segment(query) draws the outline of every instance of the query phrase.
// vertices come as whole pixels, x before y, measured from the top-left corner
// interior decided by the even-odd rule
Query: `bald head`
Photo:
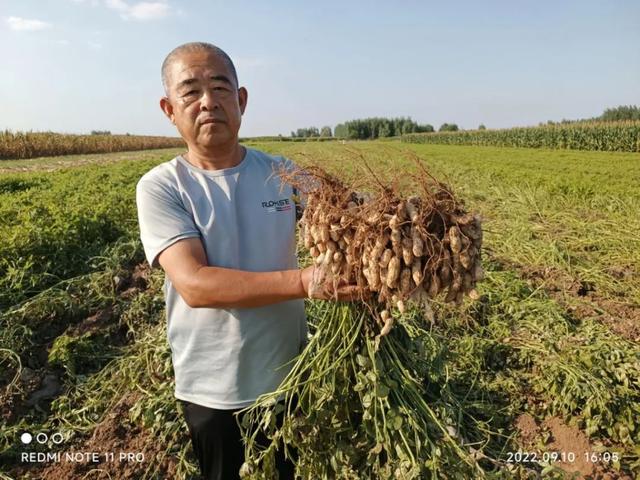
[[[161,69],[162,81],[165,92],[168,96],[169,84],[169,74],[172,64],[184,54],[194,52],[208,52],[222,59],[227,65],[232,75],[237,87],[238,85],[238,81],[236,69],[230,57],[220,48],[212,44],[204,42],[192,42],[178,46],[168,54],[163,63]]]

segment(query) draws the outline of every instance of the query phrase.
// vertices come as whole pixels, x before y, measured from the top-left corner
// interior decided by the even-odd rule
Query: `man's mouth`
[[[207,124],[211,124],[211,123],[215,124],[224,123],[224,121],[219,119],[211,118],[206,118],[208,119],[201,120],[200,123],[202,125]]]

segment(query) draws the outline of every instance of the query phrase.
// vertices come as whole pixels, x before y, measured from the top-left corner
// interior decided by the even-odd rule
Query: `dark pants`
[[[244,445],[239,427],[233,414],[236,410],[218,410],[180,400],[191,437],[193,448],[199,464],[201,473],[204,480],[239,480],[239,470],[244,460]],[[290,461],[285,459],[283,454],[280,450],[276,456],[276,467],[279,473],[279,480],[294,480],[294,466]],[[264,436],[257,438],[258,444],[267,445],[267,441]],[[282,413],[276,417],[278,426],[282,426]]]

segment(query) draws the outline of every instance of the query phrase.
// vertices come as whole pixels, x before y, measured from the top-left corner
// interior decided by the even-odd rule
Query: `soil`
[[[92,333],[103,330],[113,321],[113,307],[111,306],[99,311],[83,320],[79,323],[74,325],[70,325],[64,333],[64,334],[75,337],[80,336],[86,333]]]
[[[37,411],[49,415],[51,401],[61,394],[63,372],[45,367],[37,369],[32,369],[28,367],[22,367],[16,381],[0,388],[0,419],[4,425],[11,425],[28,413]],[[9,373],[14,376],[18,371],[13,367]]]
[[[545,291],[577,319],[596,318],[610,328],[612,332],[628,340],[635,342],[640,342],[640,306],[626,301],[604,297],[591,283],[579,280],[560,270],[551,267],[515,266],[515,270],[521,272],[522,277],[538,286],[543,284]],[[632,278],[633,272],[628,268],[612,268],[608,271],[613,276],[624,280]]]
[[[3,160],[0,163],[0,173],[11,173],[35,171],[40,171],[49,172],[65,168],[72,168],[79,167],[90,164],[109,164],[125,160],[142,160],[158,158],[159,154],[172,153],[171,150],[179,150],[179,147],[175,148],[171,147],[166,149],[143,150],[107,153],[95,154],[81,154],[47,157],[41,157],[33,159]]]
[[[137,425],[131,425],[128,421],[128,412],[136,401],[139,394],[131,394],[121,399],[94,430],[91,437],[73,446],[66,446],[65,452],[96,452],[101,462],[83,461],[77,462],[65,461],[64,451],[60,462],[52,463],[43,468],[22,468],[13,472],[19,478],[27,478],[35,480],[64,480],[85,478],[95,480],[101,479],[120,480],[136,480],[143,477],[146,470],[151,466],[158,469],[159,478],[174,479],[176,474],[177,460],[166,451],[166,445],[157,441],[149,431]],[[119,460],[121,451],[145,456],[137,461],[132,458]],[[105,462],[105,454],[114,454],[114,461]]]
[[[108,306],[77,323],[65,326],[63,324],[58,332],[50,328],[51,339],[46,343],[46,347],[39,353],[42,358],[37,367],[23,366],[18,377],[14,378],[18,371],[15,367],[4,368],[0,376],[0,419],[5,425],[13,423],[34,408],[41,412],[48,414],[51,401],[60,395],[63,391],[62,382],[64,375],[63,371],[50,368],[47,364],[47,353],[57,335],[64,334],[75,337],[88,333],[99,333],[104,331],[117,320],[113,306]],[[120,286],[116,285],[119,295],[125,299],[133,297],[139,292],[147,289],[151,269],[146,261],[137,265],[120,280]],[[131,339],[127,338],[126,326],[121,326],[111,335],[110,344],[120,346],[125,345]]]
[[[540,426],[531,414],[525,413],[516,418],[515,425],[518,436],[518,443],[522,446],[523,451],[536,452],[541,455],[545,452],[551,453],[556,452],[559,456],[566,457],[571,451],[575,456],[575,462],[565,461],[555,462],[556,466],[567,472],[567,478],[572,478],[573,474],[578,473],[578,479],[589,480],[632,480],[631,476],[619,473],[610,468],[608,464],[589,462],[585,455],[596,451],[586,434],[576,427],[568,425],[557,417],[547,418]],[[546,432],[550,435],[544,446],[544,451],[539,451],[539,439]]]
[[[552,417],[545,420],[544,425],[551,433],[551,437],[546,447],[548,452],[557,452],[563,457],[567,455],[572,451],[575,455],[575,461],[571,462],[567,460],[558,462],[557,466],[570,473],[579,472],[583,477],[588,476],[593,476],[596,471],[595,465],[585,459],[585,453],[589,453],[593,451],[592,447],[586,435],[577,428],[566,425],[563,421],[556,417]]]
[[[12,424],[31,410],[35,409],[48,415],[51,402],[61,394],[64,389],[62,385],[65,375],[63,371],[57,368],[53,368],[46,362],[46,354],[53,344],[53,340],[46,344],[43,353],[43,364],[41,368],[33,369],[23,366],[15,382],[2,382],[0,389],[0,418],[7,424]],[[76,337],[89,333],[104,331],[114,320],[112,307],[107,307],[73,325],[69,325],[63,333],[69,336]],[[111,335],[110,345],[123,345],[127,343],[125,327],[120,327]],[[13,367],[8,373],[15,375],[18,371]]]
[[[134,296],[140,291],[146,290],[148,287],[149,277],[151,273],[151,269],[148,263],[146,261],[137,265],[136,265],[130,275],[127,272],[123,277],[118,276],[114,277],[114,283],[116,290],[120,296],[126,299],[132,298]]]
[[[515,424],[518,435],[520,445],[527,448],[532,448],[540,432],[537,424],[534,418],[529,413],[524,413],[517,418]]]
[[[18,467],[9,473],[15,478],[52,480],[81,478],[94,479],[138,479],[143,477],[146,470],[151,467],[158,472],[160,478],[174,478],[178,460],[166,451],[167,445],[157,441],[149,431],[128,421],[128,412],[137,400],[138,394],[132,393],[119,401],[111,410],[102,422],[95,427],[90,437],[67,444],[61,452],[61,461],[55,463],[26,465]],[[34,369],[24,366],[16,378],[17,369],[2,373],[0,380],[0,419],[6,424],[13,423],[34,408],[48,414],[50,404],[63,390],[61,383],[63,372],[52,370],[46,363],[46,352],[53,342],[49,342],[43,353],[45,359],[42,368]],[[118,322],[118,314],[114,305],[100,310],[79,322],[65,326],[64,334],[72,337],[104,332]],[[144,262],[123,273],[121,278],[114,278],[115,289],[122,298],[131,298],[148,288],[151,271],[148,264]],[[96,453],[101,462],[95,463],[90,460],[74,462],[64,458],[66,453],[86,452]],[[126,329],[123,325],[111,334],[111,344],[123,345],[127,343]],[[139,456],[119,459],[120,452],[128,452]],[[109,452],[114,454],[114,461],[107,461],[106,456]],[[145,457],[139,462],[141,454]]]

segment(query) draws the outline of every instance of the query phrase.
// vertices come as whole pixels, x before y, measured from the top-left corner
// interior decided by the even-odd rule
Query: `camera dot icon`
[[[32,442],[33,438],[33,437],[30,433],[26,432],[24,432],[20,437],[23,444],[28,444]]]

